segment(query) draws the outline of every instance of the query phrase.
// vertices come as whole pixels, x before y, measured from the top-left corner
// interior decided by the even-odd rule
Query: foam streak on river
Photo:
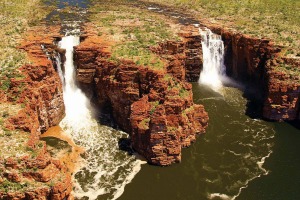
[[[269,173],[264,164],[267,157],[271,155],[275,139],[275,133],[272,123],[257,119],[253,119],[245,115],[247,100],[242,96],[242,92],[236,88],[222,87],[216,93],[212,88],[194,82],[193,87],[194,99],[195,103],[203,104],[208,112],[210,119],[208,127],[205,134],[199,137],[196,142],[190,148],[183,150],[182,163],[166,168],[156,168],[151,166],[145,165],[130,185],[127,186],[125,192],[120,199],[125,200],[135,199],[136,195],[141,199],[146,200],[159,199],[157,200],[170,199],[178,200],[185,199],[189,200],[220,199],[236,199],[252,181]]]

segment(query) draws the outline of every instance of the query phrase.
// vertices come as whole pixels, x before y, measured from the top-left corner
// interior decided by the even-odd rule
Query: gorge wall
[[[273,44],[270,40],[253,38],[249,36],[231,32],[225,29],[211,27],[213,31],[221,35],[224,41],[226,50],[225,63],[228,75],[242,82],[250,83],[258,90],[260,94],[256,94],[258,98],[261,98],[262,109],[261,112],[261,116],[266,119],[279,121],[284,120],[290,121],[297,120],[299,115],[300,101],[300,81],[299,72],[300,70],[299,59],[288,59],[282,56],[281,48]]]
[[[261,108],[256,108],[259,112],[259,116],[269,120],[281,121],[282,120],[291,121],[299,119],[300,115],[300,79],[299,75],[300,69],[300,60],[296,58],[286,58],[282,55],[281,48],[273,44],[270,40],[254,38],[249,36],[234,32],[225,28],[204,22],[205,25],[217,34],[221,35],[225,46],[225,58],[226,72],[228,76],[243,83],[249,84],[255,91],[254,97],[250,99],[259,102],[254,105]],[[196,28],[191,26],[184,29],[181,35],[184,39],[186,79],[189,81],[197,81],[199,78],[200,70],[202,70],[202,63],[201,36]]]
[[[184,8],[176,7],[159,2],[149,4],[146,2],[142,2],[146,8],[155,6],[157,9],[152,12],[160,12],[164,15],[172,18],[175,14],[178,18],[176,22],[186,26],[182,36],[185,38],[187,48],[185,54],[187,59],[185,61],[186,75],[187,81],[197,81],[202,67],[201,37],[194,26],[189,26],[186,24],[198,24],[202,27],[207,27],[215,33],[221,35],[225,46],[225,62],[227,75],[240,82],[249,85],[256,90],[249,101],[255,101],[254,105],[249,107],[250,112],[253,106],[260,108],[254,108],[258,113],[253,117],[261,117],[270,120],[280,121],[284,120],[289,121],[300,120],[300,57],[290,58],[285,57],[283,47],[277,46],[269,39],[260,38],[240,33],[215,21],[210,21],[200,14]],[[200,16],[195,18],[195,14]]]
[[[79,46],[75,47],[75,61],[77,64],[77,80],[83,84],[87,84],[91,87],[95,89],[100,105],[112,107],[114,119],[121,128],[129,133],[131,137],[132,147],[147,159],[149,163],[163,166],[172,164],[181,160],[181,148],[189,146],[196,138],[196,134],[203,133],[208,123],[208,116],[202,105],[197,105],[193,103],[192,88],[190,84],[184,81],[185,77],[185,72],[183,64],[185,58],[181,56],[182,50],[181,45],[176,45],[168,44],[169,50],[173,49],[172,54],[166,55],[168,58],[164,69],[154,69],[149,66],[139,66],[129,60],[112,61],[110,58],[110,43],[102,38],[95,35],[88,34],[83,36],[84,40]]]
[[[26,151],[22,153],[20,149],[18,154],[9,156],[1,155],[5,157],[0,159],[0,170],[1,174],[0,181],[4,188],[20,188],[12,192],[0,192],[0,199],[63,199],[68,198],[72,189],[71,178],[71,174],[59,160],[52,158],[47,151],[45,142],[40,140],[40,135],[52,126],[58,125],[64,116],[64,107],[61,82],[56,72],[52,62],[48,58],[56,49],[53,43],[59,35],[59,29],[52,27],[49,34],[49,29],[39,27],[39,30],[29,31],[20,48],[26,51],[30,62],[19,69],[24,77],[23,79],[13,78],[9,79],[11,83],[8,93],[2,95],[2,103],[11,104],[23,104],[22,109],[14,116],[8,118],[5,122],[5,126],[8,130],[15,131],[20,131],[21,137],[28,135],[27,140],[23,141]],[[37,37],[36,31],[40,33]],[[47,57],[44,50],[48,52]],[[43,51],[42,44],[45,48]]]
[[[204,132],[208,118],[202,106],[193,105],[191,86],[184,81],[198,81],[202,67],[202,59],[201,36],[198,29],[193,26],[183,26],[179,34],[183,41],[168,41],[149,48],[167,63],[165,69],[157,70],[150,67],[139,66],[129,60],[113,61],[110,58],[112,42],[89,32],[81,37],[83,41],[75,50],[75,58],[77,65],[77,79],[84,88],[92,88],[96,93],[100,105],[112,107],[114,118],[121,128],[131,134],[133,148],[146,157],[151,164],[166,165],[180,161],[181,147],[189,146],[191,142],[195,140],[195,132],[199,133]],[[299,119],[299,105],[300,85],[297,77],[286,74],[279,66],[287,62],[294,67],[299,67],[299,63],[288,61],[280,57],[281,49],[273,45],[269,40],[252,38],[248,36],[235,33],[211,25],[210,29],[216,33],[221,35],[224,41],[226,54],[225,61],[228,76],[245,83],[249,83],[258,90],[255,98],[259,99],[260,116],[270,120],[294,120]]]

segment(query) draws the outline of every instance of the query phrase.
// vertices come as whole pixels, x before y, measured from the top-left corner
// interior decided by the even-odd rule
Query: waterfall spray
[[[73,176],[74,190],[74,196],[79,199],[86,198],[91,200],[98,199],[103,195],[108,199],[117,199],[124,191],[125,186],[129,183],[140,170],[142,165],[146,162],[138,160],[133,156],[129,155],[125,152],[120,151],[118,145],[119,139],[129,137],[126,133],[112,129],[112,128],[100,125],[94,117],[91,112],[92,107],[89,101],[82,91],[77,87],[75,79],[75,67],[73,61],[73,48],[79,44],[79,37],[73,36],[65,36],[59,43],[59,47],[66,50],[66,60],[64,64],[65,69],[63,73],[60,67],[61,60],[58,55],[56,59],[58,67],[58,72],[63,84],[63,94],[66,111],[66,115],[60,124],[65,133],[72,137],[76,144],[84,148],[86,152],[83,163],[79,170],[75,172]]]
[[[203,69],[200,75],[200,77],[199,82],[210,86],[214,89],[219,89],[222,85],[222,78],[225,74],[224,57],[224,45],[221,36],[215,34],[210,31],[212,30],[206,29],[204,30],[200,29],[199,30],[202,37],[203,62]]]

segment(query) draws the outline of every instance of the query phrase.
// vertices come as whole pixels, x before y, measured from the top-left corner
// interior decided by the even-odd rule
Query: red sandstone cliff
[[[139,66],[129,60],[122,60],[119,62],[109,61],[110,53],[109,48],[112,44],[94,35],[88,35],[82,43],[75,48],[75,57],[77,65],[77,80],[82,83],[90,84],[90,87],[95,87],[100,104],[105,105],[111,105],[114,117],[119,126],[130,134],[133,148],[147,159],[152,164],[165,166],[176,162],[180,162],[181,158],[181,148],[189,146],[196,138],[196,134],[204,132],[207,125],[208,117],[203,106],[194,104],[192,96],[191,85],[185,81],[184,57],[182,57],[183,50],[181,45],[169,43],[165,49],[163,44],[162,49],[168,58],[164,57],[166,60],[166,68],[161,70],[155,69],[151,69],[151,66]],[[168,50],[168,54],[163,50]]]
[[[291,59],[278,59],[274,59],[268,60],[267,65],[268,84],[267,97],[265,101],[263,113],[264,117],[268,119],[280,121],[283,120],[295,120],[299,119],[300,113],[300,74],[299,76],[300,68],[300,62],[294,63],[295,60]]]
[[[22,45],[21,49],[26,51],[31,64],[27,64],[19,69],[25,78],[20,79],[16,78],[11,78],[11,84],[7,94],[3,94],[2,103],[11,104],[23,104],[22,109],[14,116],[12,116],[6,120],[4,126],[9,130],[17,132],[27,139],[23,141],[26,150],[24,153],[20,152],[14,155],[0,159],[0,182],[7,191],[0,191],[0,199],[63,199],[68,197],[72,189],[71,180],[71,176],[65,167],[57,160],[53,159],[47,151],[45,142],[40,141],[40,134],[45,131],[50,127],[58,124],[64,116],[64,107],[61,83],[52,63],[48,58],[40,45],[44,45],[49,53],[54,50],[53,42],[55,39],[55,34],[58,34],[59,29],[51,29],[51,35],[48,30],[42,27],[29,33]],[[21,188],[14,192],[9,190],[10,187]],[[19,137],[17,134],[9,137]],[[39,31],[38,37],[34,32]]]
[[[276,45],[269,39],[255,37],[237,32],[229,27],[225,28],[223,23],[212,22],[200,15],[195,18],[199,13],[158,3],[157,6],[164,10],[163,15],[171,16],[175,13],[181,16],[177,22],[186,24],[186,21],[195,24],[199,23],[201,27],[207,27],[215,33],[221,35],[225,46],[225,63],[228,76],[244,83],[250,84],[258,90],[255,94],[259,99],[257,105],[262,108],[259,115],[266,119],[279,121],[284,120],[291,121],[300,119],[300,94],[299,90],[300,58],[286,58],[282,52],[282,47]],[[199,77],[202,66],[201,37],[197,28],[191,26],[186,28],[182,35],[187,42],[185,45],[185,52],[186,58],[185,63],[186,75],[187,81],[197,81]]]
[[[217,25],[213,25],[205,21],[203,23],[215,33],[221,35],[225,46],[225,62],[227,75],[244,83],[250,83],[257,89],[256,98],[261,98],[262,110],[260,115],[266,119],[279,121],[284,120],[290,121],[299,119],[300,111],[300,61],[296,58],[287,58],[281,57],[281,48],[273,44],[270,40],[255,38],[232,31]],[[185,55],[185,61],[186,77],[188,81],[194,81],[198,80],[202,66],[201,37],[196,27],[187,27],[181,34],[185,41],[183,46]],[[201,50],[196,51],[197,48]]]
[[[296,58],[286,58],[282,57],[281,48],[273,44],[270,40],[255,38],[230,31],[226,29],[214,26],[209,27],[216,33],[221,35],[226,47],[225,63],[228,75],[243,82],[251,83],[262,93],[257,95],[263,97],[262,106],[262,116],[266,119],[279,121],[284,120],[290,121],[297,120],[300,112],[300,61]]]

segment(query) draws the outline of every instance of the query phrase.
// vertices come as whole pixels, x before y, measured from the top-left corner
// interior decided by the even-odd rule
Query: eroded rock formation
[[[300,68],[299,59],[295,58],[284,58],[281,52],[281,48],[275,45],[270,40],[254,38],[249,36],[236,33],[217,27],[211,27],[213,31],[221,35],[224,41],[226,50],[225,63],[228,75],[243,82],[252,83],[261,93],[256,95],[262,97],[262,111],[261,115],[266,119],[279,121],[284,120],[296,120],[299,113],[300,101],[300,79],[299,74]]]
[[[257,91],[251,96],[255,96],[259,99],[254,105],[262,108],[255,109],[259,112],[255,117],[262,117],[269,120],[275,120],[280,121],[284,120],[291,121],[299,119],[300,115],[300,96],[299,89],[300,57],[288,58],[285,57],[282,47],[276,45],[270,39],[260,38],[240,33],[229,27],[225,28],[224,25],[215,21],[213,22],[203,16],[194,17],[200,13],[194,12],[188,13],[187,10],[178,8],[168,5],[158,3],[155,5],[165,11],[162,13],[167,16],[173,16],[175,12],[179,18],[178,23],[185,24],[197,24],[201,27],[207,27],[215,33],[221,35],[225,46],[225,63],[228,76],[247,84],[251,84]],[[185,30],[183,34],[189,37],[191,46],[190,50],[185,49],[187,58],[185,68],[186,68],[186,78],[190,81],[197,81],[202,67],[201,56],[200,52],[195,49],[199,46],[201,52],[201,37],[196,27],[192,26],[188,26]],[[188,36],[193,34],[193,38]],[[200,66],[198,64],[200,60]]]
[[[256,90],[255,97],[259,100],[261,108],[259,114],[266,119],[279,121],[284,120],[290,121],[299,119],[300,107],[300,79],[299,75],[300,69],[300,61],[296,58],[286,58],[282,56],[281,48],[273,44],[270,40],[255,38],[235,32],[219,26],[204,22],[205,25],[217,34],[221,35],[225,46],[225,62],[227,75],[244,83],[251,84]],[[198,58],[202,50],[196,51],[192,49],[201,48],[201,37],[196,27],[187,27],[181,35],[188,41],[185,45],[186,63],[185,67],[187,80],[194,81],[198,79],[197,73],[202,69],[202,60]],[[194,58],[189,58],[190,52],[194,52]]]
[[[280,121],[283,120],[299,120],[300,108],[300,77],[299,73],[300,69],[300,62],[294,63],[295,60],[291,59],[284,59],[276,58],[268,60],[267,65],[268,84],[268,88],[264,105],[263,116],[268,119]],[[287,70],[292,70],[288,72]],[[288,66],[290,69],[287,69]]]
[[[114,118],[120,127],[130,134],[133,148],[147,159],[151,164],[166,166],[181,160],[181,148],[189,146],[196,139],[196,134],[204,132],[208,121],[208,116],[203,107],[204,106],[194,104],[191,85],[183,80],[185,79],[184,57],[182,45],[175,43],[169,43],[160,46],[160,50],[164,53],[164,57],[166,61],[166,65],[164,69],[152,69],[151,66],[139,66],[129,60],[114,61],[110,60],[110,43],[102,38],[94,35],[86,35],[84,40],[80,45],[75,48],[75,57],[77,65],[77,80],[82,83],[87,84],[95,88],[100,105],[108,105],[112,107]]]
[[[42,48],[42,44],[47,49],[49,54],[54,51],[55,47],[53,43],[58,35],[59,29],[52,27],[50,31],[48,28],[41,27],[37,30],[35,29],[30,32],[22,44],[21,49],[25,50],[31,63],[27,64],[20,68],[20,72],[24,78],[10,78],[11,83],[8,93],[3,95],[2,103],[11,104],[21,104],[23,108],[15,115],[10,117],[6,120],[4,126],[9,130],[18,132],[14,133],[22,135],[14,135],[12,139],[16,142],[18,137],[27,138],[21,141],[20,145],[24,147],[25,151],[21,152],[22,147],[17,154],[6,157],[6,155],[0,159],[0,171],[1,175],[0,182],[7,191],[0,191],[0,199],[63,199],[68,198],[72,189],[71,179],[71,175],[66,168],[59,160],[53,159],[47,151],[45,142],[40,141],[40,134],[45,131],[50,127],[58,124],[64,116],[64,107],[61,82],[54,68],[52,61],[48,59],[45,52]],[[35,35],[38,30],[39,36]],[[8,188],[16,190],[13,192]]]

